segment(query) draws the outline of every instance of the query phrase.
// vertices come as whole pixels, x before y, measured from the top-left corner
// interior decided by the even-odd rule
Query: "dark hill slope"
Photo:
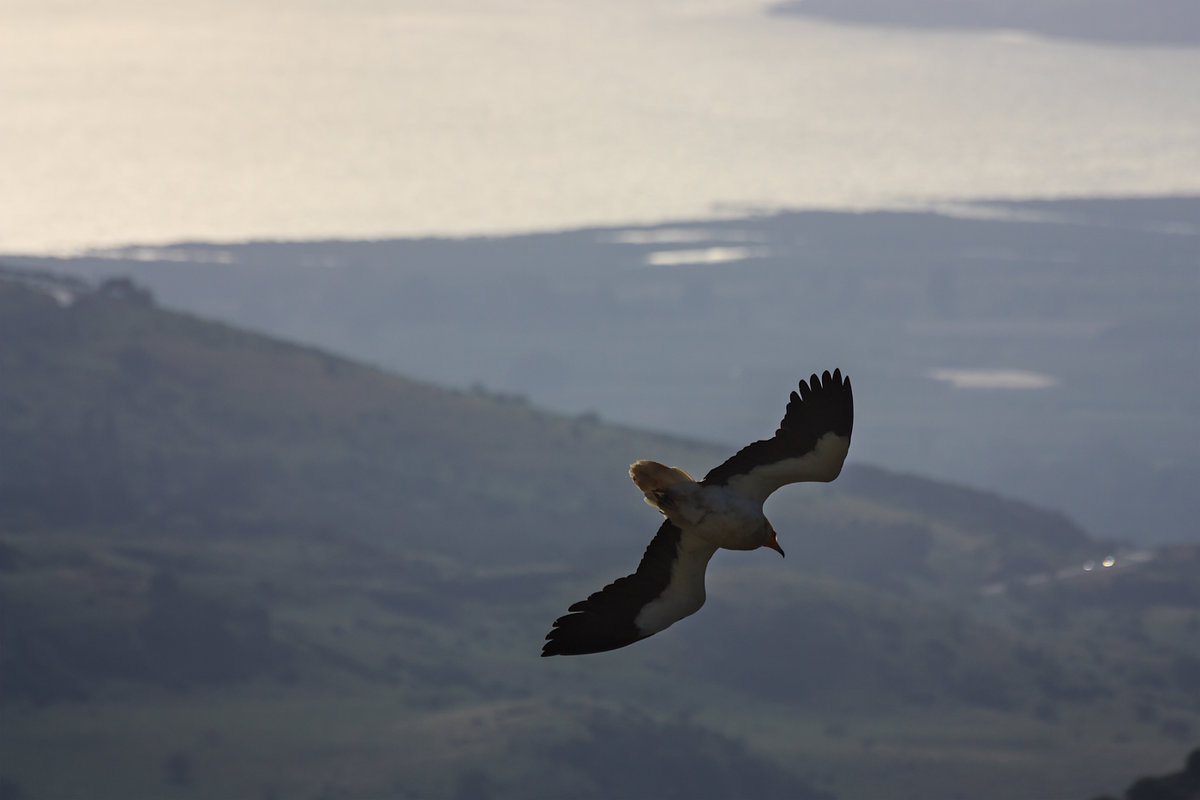
[[[635,442],[675,460],[697,460],[705,448],[607,427],[592,419],[570,419],[536,412],[518,398],[444,391],[317,352],[101,293],[81,295],[69,308],[14,282],[0,282],[0,410],[0,449],[0,520],[12,527],[90,523],[219,526],[234,530],[297,526],[422,551],[450,553],[483,564],[535,559],[555,542],[555,556],[577,553],[583,542],[600,542],[615,525],[638,520],[623,474]]]
[[[537,411],[515,397],[442,390],[301,347],[163,310],[115,291],[83,293],[66,308],[46,293],[11,280],[0,282],[0,447],[0,522],[12,526],[160,523],[165,526],[246,531],[299,527],[479,564],[557,561],[604,553],[630,561],[656,525],[625,476],[628,463],[642,456],[702,472],[732,451],[602,424],[594,415],[574,419]],[[803,488],[781,492],[778,528],[807,536],[821,551],[840,548],[839,537],[857,537],[853,550],[904,529],[925,531],[927,544],[970,540],[970,550],[994,549],[991,567],[956,577],[992,581],[997,570],[1055,568],[1093,548],[1081,531],[1057,515],[980,493],[851,464],[838,498]],[[774,430],[775,418],[763,420],[763,436]]]
[[[327,355],[156,308],[138,287],[117,281],[98,290],[26,277],[0,281],[0,701],[0,780],[32,797],[626,797],[630,796],[799,797],[1077,796],[1135,770],[1144,771],[1196,721],[1189,699],[1195,653],[1180,650],[1190,606],[1154,607],[1078,627],[1061,609],[1048,623],[1039,603],[1093,607],[1088,594],[982,597],[980,586],[1080,562],[1099,548],[1060,516],[975,492],[855,465],[833,486],[793,487],[772,500],[771,512],[790,555],[720,553],[711,566],[709,605],[656,638],[602,658],[543,660],[537,654],[548,623],[570,603],[632,567],[656,524],[624,475],[630,460],[648,456],[701,471],[730,451],[530,409],[517,399],[436,389]],[[1094,769],[1097,749],[1119,756],[1107,771]]]

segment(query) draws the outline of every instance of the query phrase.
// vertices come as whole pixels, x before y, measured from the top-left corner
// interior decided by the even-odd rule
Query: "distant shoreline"
[[[310,236],[264,235],[245,237],[170,237],[24,249],[0,249],[0,258],[105,258],[140,261],[211,261],[222,263],[220,254],[207,256],[179,251],[264,244],[346,243],[499,239],[586,232],[667,229],[791,214],[926,213],[953,218],[1022,221],[1063,221],[1063,215],[1087,215],[1093,222],[1107,218],[1129,226],[1131,219],[1151,224],[1174,203],[1200,203],[1200,193],[1006,198],[919,200],[858,207],[718,206],[711,215],[679,216],[653,219],[538,226],[502,230],[393,232],[367,235],[329,233]],[[1194,223],[1178,220],[1180,231]]]
[[[786,0],[772,6],[768,13],[781,16],[804,16],[832,22],[917,30],[965,31],[990,31],[1107,45],[1193,47],[1200,45],[1200,12],[1195,4],[1184,0],[1164,0],[1150,13],[1140,5],[1103,0],[1089,4],[1089,14],[1079,14],[1076,5],[1049,0],[1032,0],[993,4],[954,3],[943,0],[920,0],[903,4],[881,3],[877,0]]]

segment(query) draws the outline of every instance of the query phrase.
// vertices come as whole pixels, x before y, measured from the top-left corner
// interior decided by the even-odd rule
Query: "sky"
[[[179,0],[0,0],[0,252],[60,252],[135,243],[495,233],[731,215],[753,208],[904,208],[961,199],[1200,193],[1200,50],[1087,44],[1009,32],[920,31],[848,26],[765,13],[766,4],[744,0],[608,0],[604,3],[564,3],[559,0]]]

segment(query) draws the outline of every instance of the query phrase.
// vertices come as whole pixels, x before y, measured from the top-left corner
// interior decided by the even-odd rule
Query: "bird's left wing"
[[[568,613],[555,621],[543,647],[542,656],[587,654],[617,649],[654,634],[698,610],[705,601],[704,578],[707,564],[717,548],[695,536],[685,534],[669,520],[664,522],[648,547],[636,571],[569,607]]]
[[[799,393],[792,392],[780,427],[771,439],[754,442],[708,473],[701,483],[707,485],[726,485],[738,492],[762,501],[782,485],[803,481],[831,481],[839,475],[848,450],[853,426],[853,396],[849,377],[843,378],[840,369],[799,382]]]

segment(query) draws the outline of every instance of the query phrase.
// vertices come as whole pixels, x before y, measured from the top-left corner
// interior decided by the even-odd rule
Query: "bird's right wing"
[[[569,607],[568,613],[555,621],[543,647],[542,656],[587,654],[617,649],[654,634],[698,610],[705,601],[704,578],[707,564],[717,548],[695,536],[685,534],[670,521],[665,521],[649,545],[636,571]]]

